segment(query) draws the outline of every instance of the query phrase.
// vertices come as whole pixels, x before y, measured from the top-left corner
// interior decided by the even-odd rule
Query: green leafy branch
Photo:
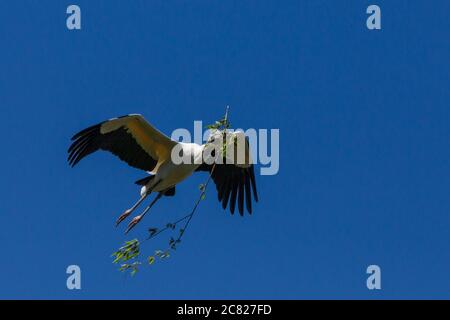
[[[148,229],[149,235],[146,240],[152,239],[159,235],[163,232],[169,230],[175,230],[180,223],[185,221],[183,227],[178,229],[178,236],[175,238],[170,236],[169,243],[169,247],[165,250],[155,250],[154,254],[147,258],[147,263],[150,265],[154,264],[157,259],[162,260],[166,259],[170,257],[170,251],[175,251],[177,247],[181,242],[186,230],[188,227],[201,201],[206,198],[206,190],[215,169],[216,162],[214,162],[209,175],[205,183],[199,185],[200,194],[191,212],[187,215],[173,222],[169,222],[162,228],[155,228],[153,227]],[[129,271],[132,276],[137,273],[142,263],[138,260],[140,253],[140,242],[136,239],[127,242],[117,251],[112,254],[114,258],[113,263],[123,262],[122,263],[119,269],[122,272]],[[223,131],[223,138],[226,142],[226,133],[230,126],[228,119],[228,111],[229,107],[227,105],[225,116],[220,120],[207,126],[207,129]],[[223,147],[222,151],[224,156],[226,155],[226,143],[223,143]]]
[[[214,130],[226,130],[230,128],[231,124],[228,119],[228,117],[229,105],[228,107],[227,105],[225,114],[223,118],[217,121],[213,124],[210,124],[206,126],[207,129]]]
[[[138,267],[141,263],[138,261],[134,261],[140,256],[140,242],[136,239],[125,242],[124,246],[120,247],[118,251],[114,252],[111,257],[114,257],[113,263],[123,262],[120,267],[119,271],[124,271],[131,270],[131,275],[134,275],[138,271]],[[131,260],[134,262],[129,263],[127,262]]]
[[[227,105],[225,114],[223,118],[217,121],[214,124],[210,124],[205,127],[210,130],[214,133],[217,131],[222,131],[223,133],[223,139],[222,150],[221,150],[224,157],[226,156],[226,151],[227,146],[226,139],[226,135],[228,130],[231,126],[231,124],[228,119],[228,115],[229,105],[228,107]]]

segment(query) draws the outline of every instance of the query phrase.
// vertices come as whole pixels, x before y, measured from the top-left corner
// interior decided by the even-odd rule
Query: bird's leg
[[[125,212],[120,215],[116,222],[116,227],[133,212],[144,200],[150,193],[151,192],[145,192],[140,198],[131,208],[126,210]]]
[[[141,214],[133,218],[131,222],[129,224],[125,232],[126,234],[140,222],[141,220],[150,209],[157,201],[159,199],[164,195],[164,192],[159,192],[157,196],[154,199],[145,209]]]

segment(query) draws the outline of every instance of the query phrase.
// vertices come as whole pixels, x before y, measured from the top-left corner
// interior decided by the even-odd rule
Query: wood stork
[[[73,142],[68,150],[68,162],[73,168],[81,159],[98,150],[109,151],[131,166],[148,172],[149,176],[134,182],[142,186],[140,199],[130,208],[120,215],[116,222],[116,226],[130,215],[144,200],[152,192],[158,192],[157,196],[143,212],[132,219],[127,228],[126,232],[132,229],[143,217],[159,198],[163,196],[173,196],[175,192],[175,186],[196,171],[212,172],[211,176],[216,186],[218,197],[224,210],[228,207],[233,215],[237,201],[240,216],[244,214],[244,198],[248,213],[252,214],[252,192],[255,201],[258,201],[253,164],[250,158],[250,153],[247,139],[245,139],[245,161],[240,163],[235,161],[231,164],[226,162],[226,153],[221,155],[223,161],[215,164],[207,161],[205,155],[207,146],[228,143],[244,136],[242,132],[227,133],[227,138],[223,139],[223,133],[219,131],[213,132],[208,139],[207,144],[184,143],[174,141],[156,129],[139,114],[132,114],[108,120],[87,128],[72,136]],[[183,155],[194,160],[190,163],[176,164],[172,159],[172,151],[176,146]],[[210,154],[214,156],[214,151]]]

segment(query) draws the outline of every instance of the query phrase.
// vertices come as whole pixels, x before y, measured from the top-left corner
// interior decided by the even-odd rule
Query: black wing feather
[[[101,127],[104,122],[98,124],[85,129],[76,134],[72,137],[72,141],[74,141],[68,150],[69,155],[68,158],[69,164],[73,167],[81,160],[88,155],[96,151],[101,150],[109,151],[133,167],[147,171],[152,171],[158,162],[150,156],[136,141],[130,133],[123,127],[108,133],[104,134],[101,133]]]
[[[242,217],[243,214],[244,196],[244,181],[245,177],[244,175],[240,173],[239,176],[240,179],[238,183],[238,204],[239,212]]]
[[[232,164],[225,164],[216,164],[212,176],[213,181],[215,182],[218,195],[218,199],[222,204],[223,209],[226,209],[229,204],[231,214],[234,214],[237,202],[238,209],[240,214],[243,215],[244,211],[244,201],[247,210],[251,215],[252,211],[252,192],[256,203],[258,200],[254,170],[254,166],[252,165],[246,168],[236,166]],[[213,165],[203,164],[195,171],[204,171],[211,172]]]
[[[233,173],[232,184],[233,182],[232,188],[230,202],[230,208],[231,214],[234,214],[235,209],[236,201],[238,190],[238,186],[239,182],[238,179],[237,174]]]
[[[248,211],[250,215],[252,212],[252,206],[251,193],[250,180],[248,176],[245,176],[245,187],[246,205],[247,211]]]
[[[224,210],[227,208],[228,202],[230,196],[232,184],[232,180],[230,176],[229,179],[228,177],[225,185],[224,183],[224,193],[222,199],[222,206]]]

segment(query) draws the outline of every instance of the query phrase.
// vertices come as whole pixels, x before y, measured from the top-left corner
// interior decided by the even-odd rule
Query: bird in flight
[[[176,142],[165,135],[151,125],[140,114],[132,114],[111,119],[87,128],[79,132],[72,137],[73,142],[68,150],[68,162],[72,167],[89,154],[99,150],[109,151],[132,167],[146,171],[149,175],[135,182],[138,185],[142,186],[139,200],[134,205],[119,216],[116,222],[116,227],[124,220],[153,192],[158,194],[141,214],[134,217],[127,227],[126,232],[130,231],[162,196],[174,196],[176,185],[190,176],[195,172],[202,171],[209,172],[216,186],[219,201],[225,210],[229,204],[229,210],[233,215],[237,203],[240,216],[244,214],[244,201],[248,213],[252,214],[252,194],[255,201],[258,201],[254,170],[254,166],[251,160],[248,140],[245,137],[243,132],[224,133],[218,129],[210,135],[206,144]],[[215,152],[223,149],[223,144],[233,147],[233,152]],[[174,153],[191,161],[174,161]],[[242,149],[237,148],[237,141],[244,141]],[[243,150],[240,161],[236,161],[241,149]]]

